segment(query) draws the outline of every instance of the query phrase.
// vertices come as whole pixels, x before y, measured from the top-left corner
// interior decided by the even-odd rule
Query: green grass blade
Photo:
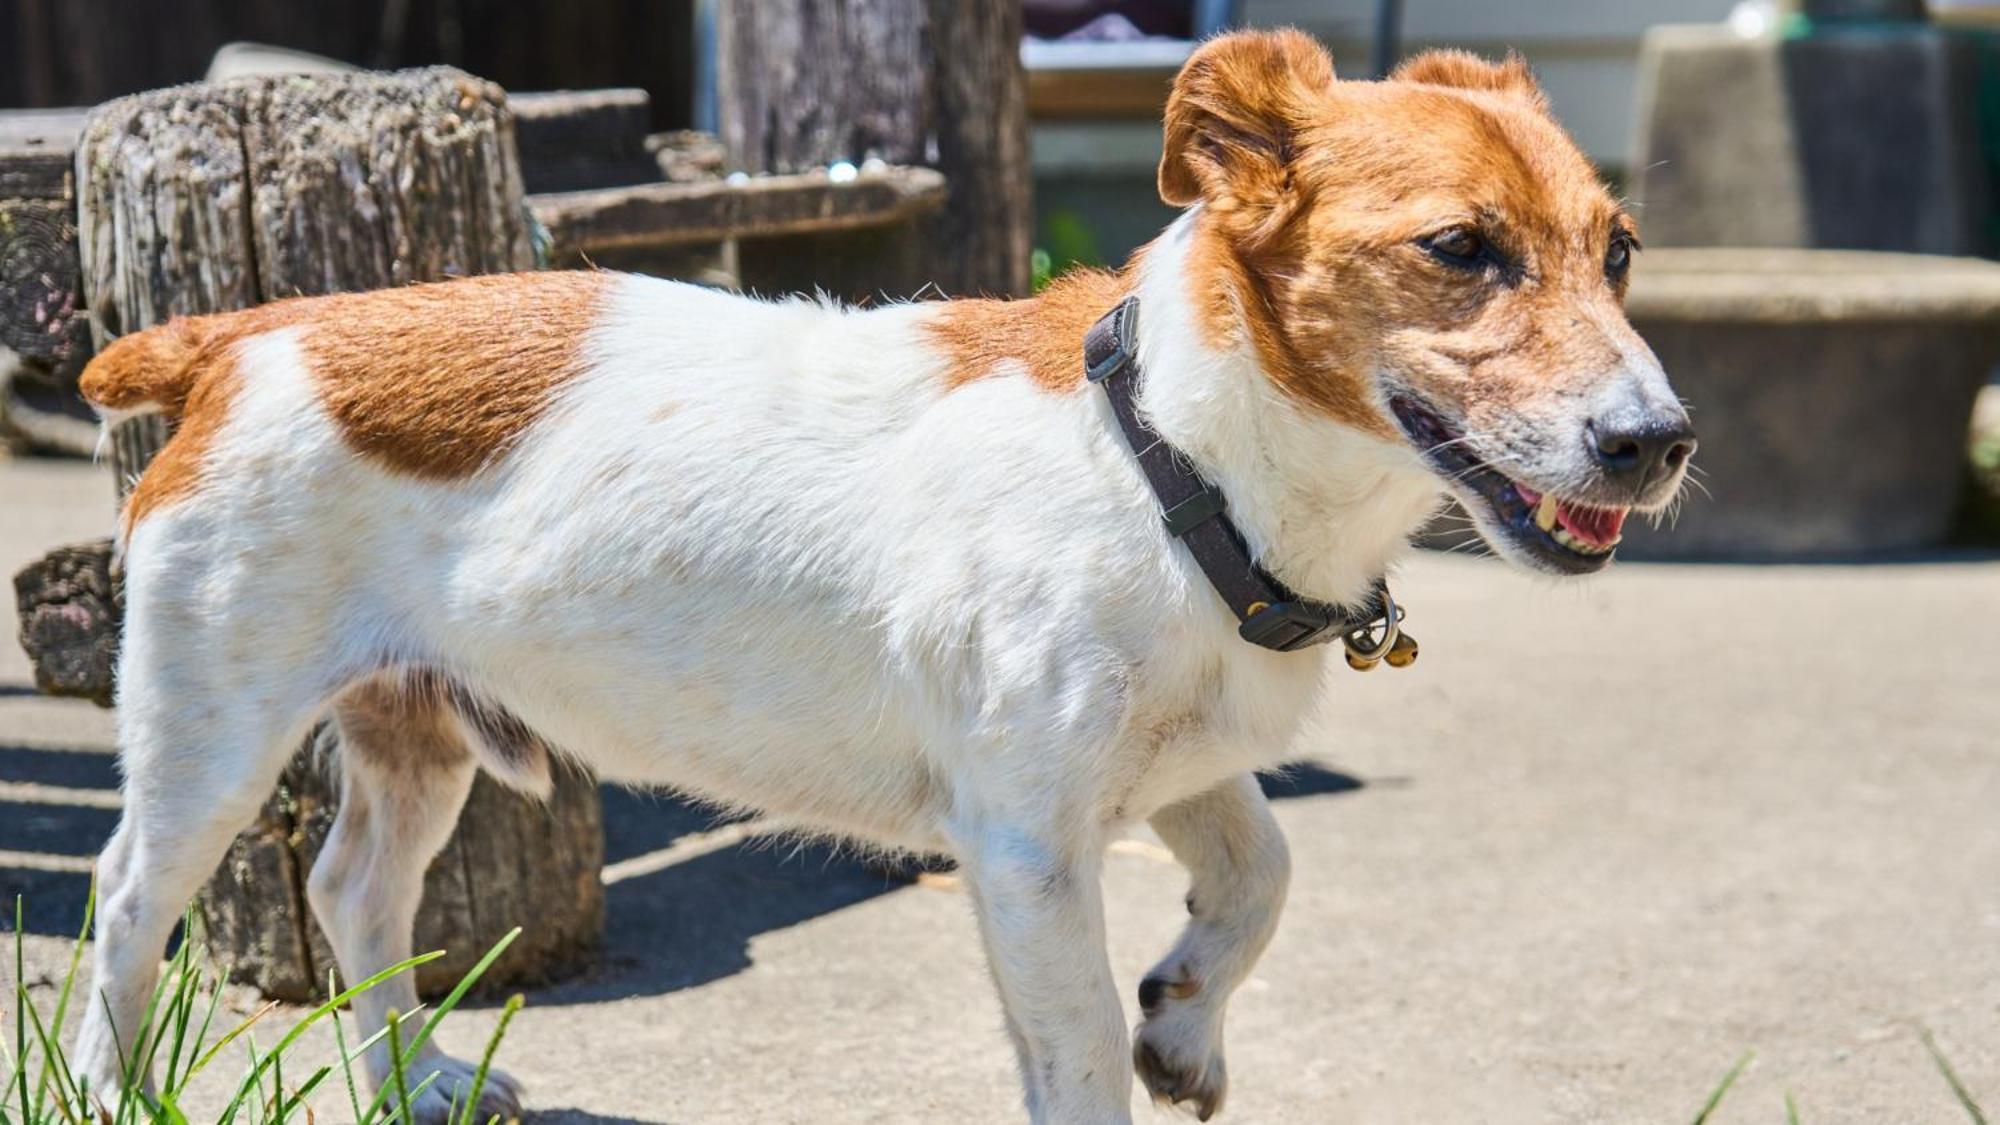
[[[391,1082],[397,1101],[400,1120],[411,1123],[414,1119],[411,1099],[403,1064],[405,1058],[400,1043],[400,1016],[392,1009],[387,1015],[386,1028],[392,1064]]]
[[[272,1080],[273,1103],[277,1106],[279,1111],[276,1120],[276,1125],[283,1125],[284,1084],[282,1071],[283,1051],[273,1051],[270,1056]]]
[[[412,1103],[419,1099],[434,1086],[440,1077],[440,1072],[434,1070],[415,1086],[410,1089],[409,1094]]]
[[[65,1119],[74,1121],[67,1104],[83,1104],[80,1098],[75,1096],[75,1082],[59,1044],[42,1023],[39,1013],[31,1005],[23,1005],[32,1021],[43,1056],[43,1081],[39,1084],[42,1092],[35,1099],[35,1109],[23,1119],[30,1123],[46,1119],[44,1097],[51,1080],[55,1082],[57,1103]],[[70,1100],[66,1102],[66,1088]]]
[[[163,1037],[161,999],[169,991],[163,984],[155,987],[144,1011],[124,1079],[127,1093],[144,1089],[147,1076],[152,1074],[156,1055]],[[184,940],[169,964],[167,979],[180,982],[189,970],[188,958],[190,950],[184,929]],[[139,1100],[128,1096],[121,1098],[121,1112],[124,1104]],[[164,1015],[171,1016],[171,1001]]]
[[[406,1053],[392,1051],[392,1065],[399,1073],[409,1060],[430,1038],[438,1024],[450,1013],[505,950],[521,933],[520,927],[514,927],[493,946],[454,987],[450,993],[437,1005],[435,1013],[426,1020],[419,1031],[411,1040]],[[379,1091],[368,1108],[368,1120],[383,1107],[389,1088]]]
[[[1938,1046],[1930,1030],[1924,1030],[1921,1034],[1922,1040],[1939,1071],[1945,1079],[1962,1108],[1974,1125],[1988,1125],[1988,1120],[1983,1111]]]
[[[492,947],[455,986],[437,1006],[434,1014],[425,1021],[420,1031],[411,1041],[410,1050],[415,1051],[426,1043],[436,1027],[459,1003],[490,967],[518,937],[522,931],[517,925],[495,943]]]
[[[186,1051],[188,1030],[202,979],[190,970],[177,978],[176,994],[170,1006],[168,1030],[172,1032],[172,1044],[165,1067],[166,1076],[162,1086],[163,1095],[177,1091],[180,1065]],[[220,980],[210,982],[212,996],[219,995],[221,990]],[[190,959],[190,965],[199,960],[198,956]]]
[[[93,864],[90,868],[90,895],[84,899],[84,925],[76,933],[76,943],[70,946],[70,968],[62,977],[62,991],[56,994],[56,1015],[48,1023],[48,1035],[60,1044],[65,1019],[70,1015],[70,991],[76,987],[76,974],[84,963],[84,943],[90,940],[90,929],[98,917],[98,869]]]
[[[279,1041],[274,1053],[286,1052],[311,1027],[330,1012],[357,996],[393,977],[442,956],[443,952],[433,952],[409,958],[390,966],[336,995],[312,1010]],[[191,1075],[203,1069],[214,1055],[264,1013],[276,1006],[274,1002],[224,1037],[189,1071]],[[238,1092],[262,1080],[262,1071],[271,1057],[266,1055],[245,1078]],[[225,1125],[232,1120],[236,1102],[232,1101],[230,1110],[219,1125]]]
[[[29,1066],[26,1011],[28,1007],[24,952],[24,896],[16,894],[14,917],[14,933],[16,984],[15,1040],[14,1057],[14,1085],[18,1087],[23,1125],[34,1125],[31,1113],[28,1072]]]
[[[180,1076],[182,1085],[192,1080],[193,1076],[201,1070],[201,1065],[193,1060],[201,1056],[222,996],[224,982],[228,976],[226,972],[212,979],[208,1005],[202,1022],[197,1032],[190,1051],[190,1063],[185,1073]]]
[[[1787,1115],[1787,1125],[1801,1125],[1796,1102],[1792,1093],[1788,1090],[1784,1096]]]
[[[50,1039],[59,1043],[66,1019],[75,981],[79,973],[83,952],[94,922],[94,909],[96,898],[96,871],[93,865],[83,921],[73,946],[68,966],[60,989],[56,1006],[50,1024]],[[62,1068],[67,1075],[68,1069],[66,1059]]]
[[[344,1082],[353,1114],[352,1120],[359,1125],[363,1120],[358,1088],[353,1074],[353,1057],[348,1050],[338,1011],[330,1014]],[[335,992],[335,975],[329,970],[327,994]]]
[[[311,1094],[332,1072],[331,1065],[322,1067],[316,1072],[288,1098],[281,1103],[277,1116],[278,1125],[282,1125],[291,1115],[302,1107],[305,1101]]]
[[[524,997],[517,993],[509,998],[505,1004],[493,1034],[489,1038],[466,1099],[463,1117],[459,1125],[478,1125],[475,1116],[481,1095],[488,1080],[495,1055],[511,1021],[524,1005]]]
[[[1754,1058],[1754,1053],[1746,1052],[1725,1075],[1694,1119],[1693,1125],[1705,1125],[1730,1089]]]

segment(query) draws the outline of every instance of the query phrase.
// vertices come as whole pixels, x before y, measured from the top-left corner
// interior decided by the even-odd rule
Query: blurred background
[[[0,566],[14,575],[22,647],[0,646],[0,902],[24,894],[30,996],[52,989],[119,800],[109,711],[122,590],[108,543],[117,498],[168,435],[157,423],[128,424],[104,444],[73,386],[95,347],[173,315],[506,269],[616,267],[765,294],[824,290],[856,303],[980,293],[1026,297],[1068,267],[1117,264],[1173,218],[1153,188],[1167,85],[1198,39],[1240,26],[1298,25],[1328,43],[1344,78],[1368,78],[1431,46],[1527,57],[1562,122],[1636,214],[1644,239],[1628,310],[1691,406],[1702,440],[1696,486],[1664,526],[1632,528],[1611,576],[1555,589],[1481,560],[1461,522],[1445,516],[1397,582],[1426,647],[1413,673],[1338,679],[1293,771],[1266,781],[1299,860],[1286,929],[1232,1012],[1232,1116],[1243,1121],[1683,1120],[1736,1080],[1716,1119],[1842,1121],[1979,1121],[2000,1091],[2000,263],[2000,0],[353,0],[0,0]],[[759,824],[570,777],[547,808],[482,785],[432,883],[418,946],[452,945],[426,988],[451,980],[514,920],[537,920],[493,979],[532,988],[509,1062],[560,1120],[1004,1120],[1016,1096],[963,900],[943,864],[865,864],[821,847],[758,845]],[[318,992],[328,963],[298,885],[334,812],[326,779],[299,766],[204,894],[200,914],[243,1009]],[[1115,849],[1106,877],[1122,991],[1172,936],[1182,875],[1146,833]],[[486,1008],[466,1014],[468,1043],[494,1023]],[[529,852],[530,879],[492,858]]]

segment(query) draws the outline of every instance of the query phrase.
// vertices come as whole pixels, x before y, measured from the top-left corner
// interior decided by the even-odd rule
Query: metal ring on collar
[[[1383,612],[1379,622],[1382,633],[1379,643],[1369,644],[1364,642],[1378,623],[1372,620],[1342,635],[1343,646],[1358,660],[1372,663],[1380,661],[1391,651],[1400,633],[1400,621],[1403,615],[1385,584],[1382,589]]]

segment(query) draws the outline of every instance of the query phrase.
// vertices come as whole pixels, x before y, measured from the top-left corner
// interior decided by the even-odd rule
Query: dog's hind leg
[[[92,989],[72,1066],[107,1105],[113,1105],[125,1088],[152,1089],[143,1040],[159,1036],[160,1028],[142,1028],[156,984],[164,944],[194,894],[215,868],[235,834],[251,822],[310,724],[314,700],[273,680],[225,687],[226,677],[196,661],[183,661],[161,650],[159,630],[142,612],[129,618],[120,670],[119,721],[124,809],[117,829],[97,864]],[[203,652],[202,636],[190,647]]]
[[[1206,793],[1163,809],[1149,821],[1193,877],[1186,902],[1190,920],[1173,949],[1141,982],[1138,996],[1144,1017],[1135,1035],[1134,1056],[1137,1073],[1156,1099],[1173,1104],[1185,1103],[1204,1121],[1222,1108],[1227,1081],[1223,1049],[1223,1025],[1228,998],[1249,973],[1273,934],[1286,897],[1290,871],[1289,851],[1254,776],[1246,774]]]
[[[351,687],[335,700],[333,711],[341,745],[341,803],[336,822],[311,873],[308,888],[313,909],[334,950],[344,983],[352,986],[411,955],[413,925],[421,900],[426,869],[451,836],[479,765],[446,681],[427,673],[370,678]],[[477,1065],[447,1056],[430,1040],[405,1065],[406,1086],[414,1090],[434,1073],[437,1078],[412,1103],[417,1122],[446,1122],[454,1103],[469,1096]],[[372,1036],[384,1027],[391,1010],[409,1016],[419,1004],[413,975],[405,971],[355,998],[354,1011],[360,1037]],[[512,1119],[520,1115],[519,1084],[498,1069],[490,1071],[473,1119]],[[367,1050],[361,1066],[372,1089],[379,1090],[392,1078],[392,1060],[386,1038]]]

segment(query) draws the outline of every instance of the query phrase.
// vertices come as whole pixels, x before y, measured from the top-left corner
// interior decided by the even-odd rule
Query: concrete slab
[[[1275,945],[1231,1011],[1229,1120],[1241,1122],[1613,1122],[1690,1120],[1731,1063],[1750,1050],[1756,1058],[1714,1121],[1780,1121],[1787,1091],[1808,1123],[1964,1120],[1918,1038],[1928,1028],[1990,1111],[2000,1105],[2000,671],[2000,561],[1964,559],[1872,566],[1762,567],[1626,565],[1583,585],[1536,580],[1484,561],[1427,554],[1409,564],[1397,587],[1425,649],[1414,670],[1330,677],[1323,714],[1296,750],[1322,764],[1277,805],[1297,858],[1292,900]],[[934,1122],[1017,1120],[1018,1093],[965,897],[945,878],[899,887],[826,852],[744,842],[674,802],[622,796],[606,807],[615,872],[605,964],[587,979],[533,993],[502,1052],[545,1122]],[[1105,879],[1114,965],[1125,997],[1179,926],[1183,875],[1144,834],[1113,851]],[[0,461],[0,562],[31,552],[26,535],[88,535]],[[34,736],[103,752],[99,721],[0,694],[0,747]],[[31,992],[48,998],[75,904],[58,903],[28,937]],[[469,1053],[498,1016],[491,1006],[454,1017],[445,1045]],[[99,485],[57,473],[54,494],[76,502]],[[0,782],[30,780],[26,753],[0,759]],[[64,786],[103,790],[81,756]],[[322,1106],[323,1119],[345,1117],[338,1093]]]

